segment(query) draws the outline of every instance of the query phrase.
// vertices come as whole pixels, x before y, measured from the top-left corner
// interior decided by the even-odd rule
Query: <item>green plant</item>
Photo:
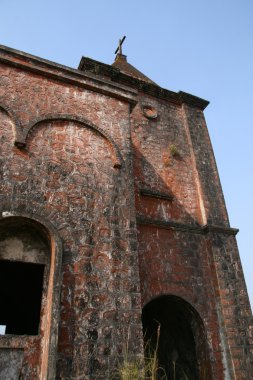
[[[120,380],[143,380],[145,379],[143,366],[140,360],[129,360],[127,359],[123,361],[122,365],[119,369],[118,371],[118,375]]]
[[[175,146],[177,145],[171,144],[169,147],[170,152],[173,157],[178,156],[179,154],[178,148]]]
[[[129,341],[129,331],[128,331],[126,340],[126,344],[123,351],[123,358],[122,362],[118,365],[116,370],[111,380],[145,380],[144,368],[143,363],[143,359],[139,357],[133,357],[133,356],[129,354],[129,349],[128,345]]]
[[[156,343],[154,349],[149,348],[147,351],[147,347],[150,347],[149,341],[148,343],[147,341],[147,346],[144,352],[148,352],[148,355],[145,356],[145,380],[156,380],[157,378],[158,370],[160,373],[159,378],[162,380],[166,380],[167,378],[164,370],[159,366],[158,357],[158,350],[160,334],[160,329],[161,327],[159,323],[157,330],[156,341]]]
[[[146,349],[150,346],[148,341],[145,352],[149,354],[145,355],[144,362],[141,358],[133,359],[129,358],[128,351],[128,344],[127,346],[123,362],[119,367],[117,371],[116,378],[114,379],[121,380],[156,380],[158,372],[159,370],[159,380],[167,380],[165,372],[160,366],[159,368],[158,359],[158,346],[160,334],[160,324],[158,327],[156,344],[154,349]]]

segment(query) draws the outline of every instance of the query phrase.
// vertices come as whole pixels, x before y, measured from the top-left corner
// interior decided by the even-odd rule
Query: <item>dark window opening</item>
[[[142,315],[143,328],[145,348],[145,354],[146,358],[152,356],[155,350],[158,358],[157,373],[157,379],[163,379],[166,374],[166,379],[171,380],[179,380],[183,379],[192,380],[198,380],[200,377],[196,350],[196,346],[192,326],[198,322],[194,316],[193,311],[187,303],[177,297],[171,296],[164,296],[152,301],[144,307]]]
[[[0,325],[6,325],[6,334],[23,335],[37,335],[39,331],[40,316],[44,269],[44,265],[28,263],[7,261],[1,260],[0,265]]]

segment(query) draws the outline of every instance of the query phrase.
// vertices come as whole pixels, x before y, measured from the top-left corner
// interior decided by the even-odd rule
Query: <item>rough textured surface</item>
[[[38,336],[0,336],[0,347],[10,350],[22,349],[24,358],[20,374],[26,379],[71,379],[108,380],[119,364],[127,346],[130,356],[143,355],[143,343],[141,313],[144,306],[161,296],[173,296],[180,299],[196,342],[200,379],[217,380],[248,380],[252,378],[252,318],[235,239],[236,231],[230,228],[214,158],[202,111],[207,102],[187,94],[167,92],[152,83],[145,87],[141,82],[109,67],[89,60],[89,72],[70,69],[1,47],[0,52],[0,189],[1,209],[0,232],[8,230],[10,222],[17,227],[21,224],[28,230],[32,226],[42,233],[45,238],[48,252],[47,275],[43,290],[40,331]],[[14,252],[11,259],[20,260],[29,255],[30,249],[25,243],[16,250],[15,246],[19,237],[14,233],[8,243]],[[6,259],[6,242],[0,260]]]
[[[20,377],[19,376],[21,369],[22,364],[23,354],[22,350],[18,349],[17,350],[5,349],[1,348],[0,351],[0,379],[16,380]]]

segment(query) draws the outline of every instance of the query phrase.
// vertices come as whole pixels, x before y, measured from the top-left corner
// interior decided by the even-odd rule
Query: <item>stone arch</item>
[[[203,379],[208,380],[212,379],[207,338],[204,323],[195,308],[182,298],[172,295],[163,295],[152,300],[143,307],[142,316],[143,331],[144,337],[145,356],[153,355],[156,350],[158,361],[157,379],[162,379],[165,374],[168,380],[179,380],[183,379],[194,380],[199,380]]]
[[[18,118],[15,113],[10,107],[6,105],[1,102],[0,103],[0,110],[4,111],[11,119],[14,124],[15,133],[16,137],[15,135],[16,142],[17,141],[21,139],[22,139],[22,131],[21,124]]]
[[[83,117],[70,114],[47,114],[34,119],[24,128],[24,132],[22,138],[16,139],[15,144],[20,147],[25,147],[27,138],[30,131],[41,123],[46,121],[50,122],[57,121],[64,121],[75,122],[79,124],[83,127],[88,128],[96,132],[100,135],[106,140],[107,140],[114,154],[114,167],[119,169],[122,165],[122,159],[120,151],[117,145],[109,134],[101,128],[93,124],[89,121]]]
[[[59,235],[55,228],[47,221],[43,218],[33,214],[19,213],[6,211],[1,213],[0,222],[0,234],[2,242],[6,245],[8,240],[9,246],[4,255],[0,258],[0,262],[7,261],[16,263],[16,268],[19,264],[23,265],[28,262],[31,268],[31,262],[36,259],[34,255],[32,259],[24,258],[17,248],[15,249],[15,243],[11,246],[10,241],[13,240],[26,242],[30,249],[30,253],[38,248],[38,244],[32,245],[37,241],[43,241],[48,248],[48,260],[44,262],[45,266],[42,289],[39,328],[36,336],[29,336],[29,333],[21,336],[17,331],[16,335],[7,335],[0,337],[0,351],[6,347],[14,351],[16,350],[24,352],[24,356],[27,355],[24,361],[26,368],[21,368],[21,378],[30,377],[27,373],[29,366],[29,355],[33,356],[30,360],[34,361],[34,352],[39,352],[36,362],[38,370],[36,377],[41,380],[48,379],[55,379],[56,355],[58,336],[58,320],[60,295],[61,275],[62,243]],[[27,348],[32,346],[33,353],[26,352]],[[33,235],[33,242],[27,242],[28,237]],[[36,267],[41,261],[41,257],[35,264]],[[14,257],[8,257],[11,250]],[[29,255],[26,250],[27,256]]]

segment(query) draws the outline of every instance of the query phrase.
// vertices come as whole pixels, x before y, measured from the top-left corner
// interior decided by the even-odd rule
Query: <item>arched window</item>
[[[34,216],[16,216],[12,213],[4,212],[0,218],[0,298],[1,302],[0,313],[0,364],[0,378],[22,378],[54,379],[58,329],[58,319],[54,317],[59,313],[59,304],[61,280],[61,241],[58,234],[51,224]]]
[[[195,309],[189,304],[181,298],[174,296],[162,296],[149,302],[143,309],[142,317],[146,360],[157,355],[157,379],[163,378],[177,380],[185,379],[190,380],[211,379],[210,371],[207,352],[207,344],[205,336],[203,323]]]
[[[50,248],[48,240],[39,229],[34,226],[23,222],[18,224],[13,221],[1,229],[0,242],[0,297],[1,301],[0,316],[0,324],[5,330],[5,334],[18,335],[38,335],[41,317],[41,308],[42,298],[46,285],[49,272],[50,252]]]

